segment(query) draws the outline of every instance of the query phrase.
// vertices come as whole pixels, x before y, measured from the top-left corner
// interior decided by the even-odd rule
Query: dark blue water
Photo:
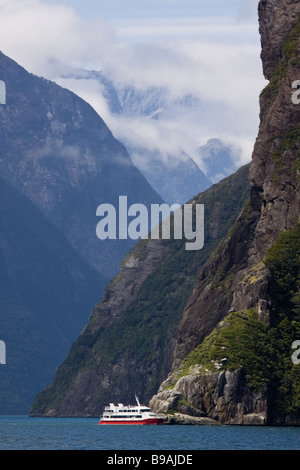
[[[52,418],[11,417],[5,416],[0,418],[0,450],[300,450],[300,428],[213,426],[98,426],[98,419]]]

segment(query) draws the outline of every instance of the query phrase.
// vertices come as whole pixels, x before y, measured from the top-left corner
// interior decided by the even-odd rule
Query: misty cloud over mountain
[[[0,35],[3,52],[13,57],[22,65],[34,73],[52,80],[76,93],[93,106],[119,140],[129,149],[132,160],[146,173],[150,157],[156,172],[157,165],[170,168],[190,157],[205,174],[207,165],[198,149],[206,145],[208,140],[217,138],[230,150],[234,160],[233,170],[250,161],[258,124],[259,104],[257,98],[265,83],[261,71],[259,56],[260,47],[256,14],[254,20],[251,2],[245,1],[238,9],[231,4],[225,15],[216,17],[206,16],[209,9],[205,2],[201,2],[198,14],[187,17],[188,7],[178,18],[169,15],[183,5],[173,3],[158,16],[158,3],[152,4],[154,17],[127,17],[112,20],[105,18],[106,10],[103,4],[103,16],[83,15],[79,3],[75,2],[72,7],[62,1],[56,5],[40,0],[3,0],[0,5],[3,24]],[[100,81],[88,71],[86,76],[76,77],[78,69],[102,71],[117,91],[113,108],[111,96],[108,101],[107,84]],[[14,30],[18,30],[18,42],[10,32]],[[201,189],[205,187],[203,176],[199,174]],[[126,3],[116,3],[123,12]],[[139,2],[140,15],[146,4]],[[86,3],[86,9],[92,10],[92,3]]]

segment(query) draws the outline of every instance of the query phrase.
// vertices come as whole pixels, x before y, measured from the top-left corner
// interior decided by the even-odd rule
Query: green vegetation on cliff
[[[300,298],[299,294],[300,286],[300,222],[293,229],[282,233],[269,251],[265,260],[267,266],[271,273],[272,277],[269,292],[272,307],[271,312],[271,324],[270,337],[276,353],[276,357],[271,390],[271,400],[272,406],[271,411],[280,415],[295,413],[300,414],[300,365],[294,364],[291,359],[292,352],[291,345],[296,340],[300,340]]]
[[[259,321],[256,309],[252,309],[244,312],[233,312],[213,330],[198,347],[185,358],[176,375],[176,379],[182,376],[187,375],[194,369],[201,373],[214,372],[224,370],[228,370],[232,371],[241,367],[245,368],[247,384],[255,390],[261,389],[267,381],[269,374],[268,370],[269,368],[268,360],[270,357],[270,351],[267,336],[267,326]]]
[[[265,259],[265,263],[271,274],[271,280],[269,288],[269,300],[271,305],[270,324],[262,322],[259,318],[257,308],[250,309],[244,312],[232,312],[205,338],[203,342],[184,359],[180,367],[174,374],[173,387],[179,378],[193,373],[205,373],[226,370],[232,371],[244,367],[247,386],[256,391],[261,390],[267,385],[269,390],[270,420],[283,416],[300,414],[300,365],[292,362],[292,343],[296,340],[300,340],[300,222],[292,230],[283,232],[269,251]]]
[[[297,175],[297,179],[299,179],[300,171],[300,126],[298,123],[297,125],[289,128],[286,132],[274,137],[270,139],[269,144],[273,143],[275,139],[279,141],[277,148],[278,149],[271,154],[271,159],[275,166],[275,170],[272,176],[273,183],[278,183],[280,175],[283,170],[284,162],[283,155],[287,150],[291,150],[295,153],[295,157],[293,162],[292,171]]]

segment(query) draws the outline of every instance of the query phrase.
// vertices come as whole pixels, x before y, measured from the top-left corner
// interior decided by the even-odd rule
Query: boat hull
[[[154,419],[150,419],[130,420],[112,420],[114,419],[107,420],[103,420],[101,419],[99,423],[101,425],[159,425],[163,424],[164,420],[165,419],[159,418],[152,418]]]

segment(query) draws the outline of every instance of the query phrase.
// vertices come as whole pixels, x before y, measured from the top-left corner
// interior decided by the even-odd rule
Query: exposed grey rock
[[[210,418],[204,417],[197,417],[186,414],[180,413],[175,413],[171,415],[161,415],[164,419],[164,425],[206,425],[204,426],[211,425],[216,425],[220,424],[216,421]]]
[[[213,373],[187,375],[179,379],[172,390],[163,390],[163,385],[158,394],[151,399],[150,405],[154,411],[167,413],[170,409],[186,415],[188,406],[195,411],[194,413],[188,412],[189,417],[197,417],[197,419],[192,419],[193,424],[206,424],[210,421],[215,424],[250,425],[262,425],[266,424],[267,416],[267,391],[253,392],[246,384],[244,371],[242,368],[234,371],[225,371]],[[172,417],[167,418],[172,421]],[[191,424],[186,422],[183,424]]]
[[[270,79],[272,73],[280,58],[281,47],[283,39],[287,35],[291,28],[291,26],[297,22],[300,12],[300,5],[298,0],[260,0],[258,8],[259,16],[259,29],[261,37],[262,49],[261,55],[265,77]]]
[[[180,393],[174,390],[166,390],[161,392],[160,392],[158,396],[156,395],[151,399],[150,404],[151,409],[156,411],[158,413],[167,413],[168,411],[176,409],[181,395]]]

